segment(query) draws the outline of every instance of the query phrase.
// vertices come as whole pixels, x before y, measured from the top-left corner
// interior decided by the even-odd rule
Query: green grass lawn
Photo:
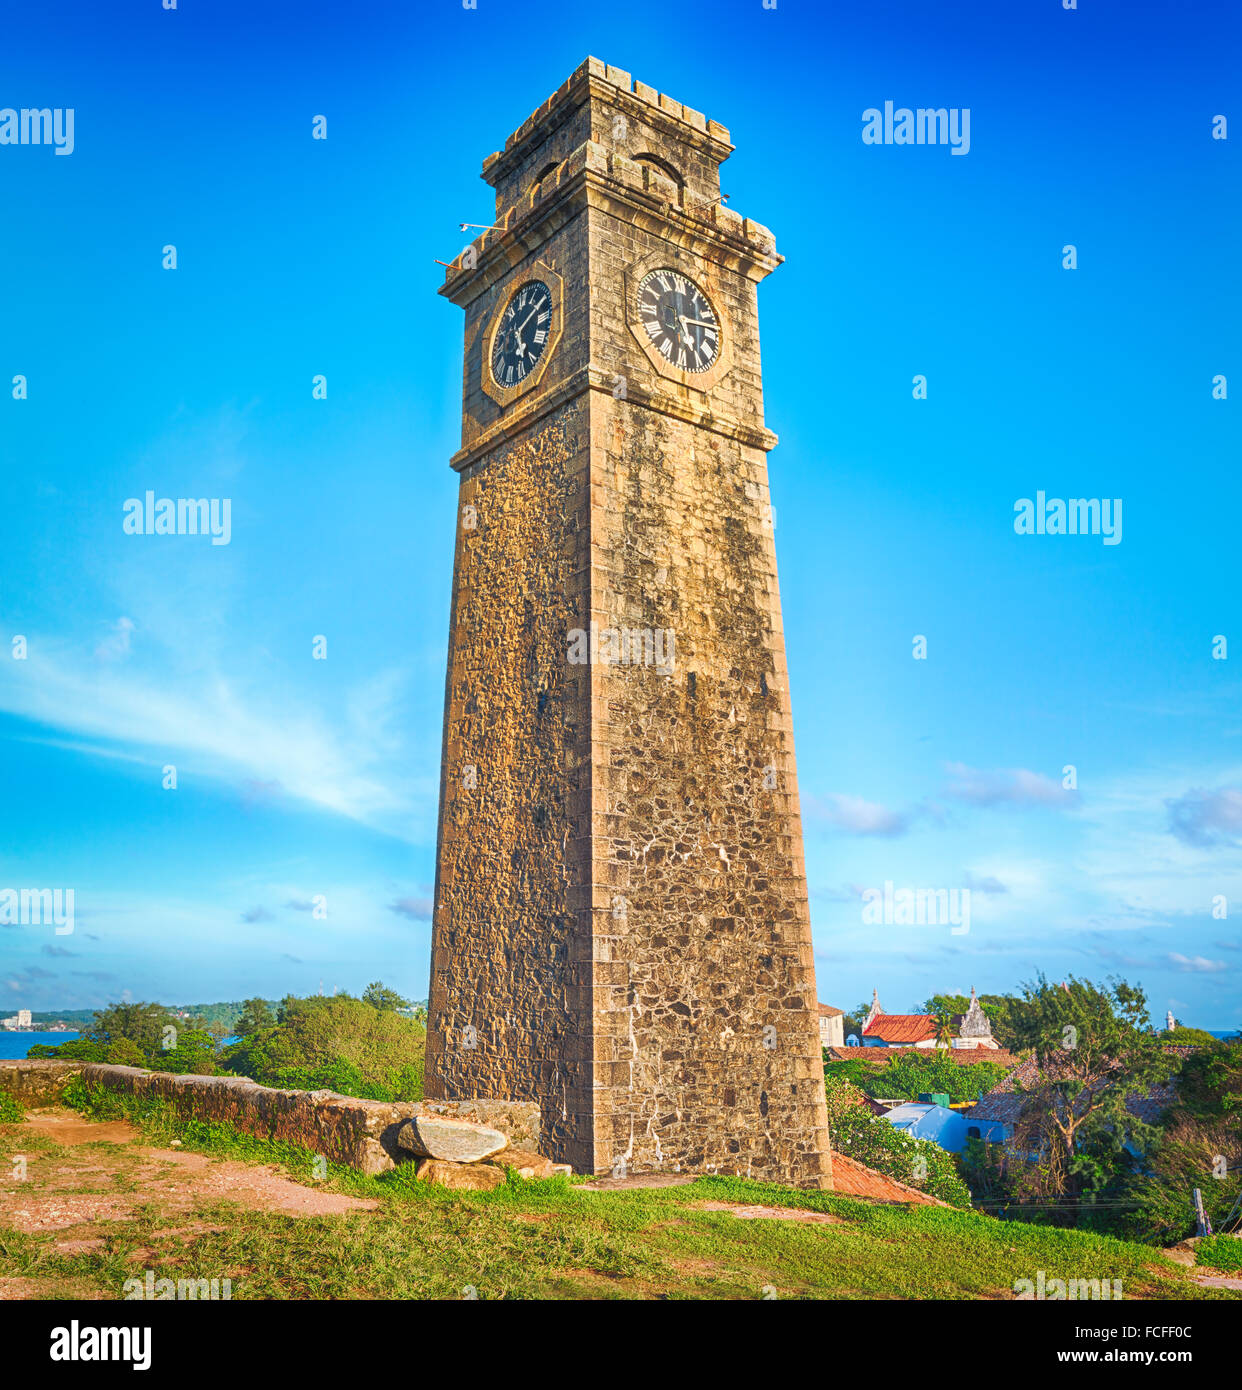
[[[103,1113],[137,1124],[144,1138],[129,1144],[87,1143],[68,1150],[20,1125],[0,1125],[2,1152],[31,1155],[28,1195],[96,1190],[101,1201],[132,1191],[146,1148],[180,1138],[184,1147],[226,1160],[275,1164],[298,1182],[378,1202],[377,1209],[333,1216],[293,1217],[217,1200],[196,1203],[189,1235],[185,1211],[175,1218],[156,1200],[131,1206],[126,1219],[92,1224],[98,1247],[74,1253],[59,1249],[66,1232],[15,1232],[0,1213],[0,1277],[26,1282],[26,1297],[120,1297],[123,1282],[151,1267],[159,1278],[230,1278],[233,1299],[428,1298],[868,1298],[1012,1298],[1015,1279],[1121,1279],[1127,1298],[1237,1298],[1236,1294],[1196,1287],[1188,1272],[1146,1246],[931,1207],[890,1207],[737,1179],[705,1178],[677,1188],[586,1192],[577,1180],[520,1181],[491,1193],[455,1193],[413,1182],[408,1168],[371,1178],[337,1167],[315,1182],[310,1152],[241,1136],[227,1127],[182,1122],[160,1105],[108,1099]],[[830,1225],[704,1211],[710,1201],[816,1211],[838,1218]],[[14,1183],[0,1187],[11,1210]]]

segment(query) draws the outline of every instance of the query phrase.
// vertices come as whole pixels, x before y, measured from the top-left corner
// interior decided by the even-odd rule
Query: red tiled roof
[[[820,1017],[832,1017],[843,1016],[843,1009],[818,1003],[818,1013]]]
[[[887,1064],[894,1054],[909,1051],[916,1051],[922,1056],[929,1056],[929,1050],[903,1046],[880,1048],[849,1047],[832,1045],[824,1047],[828,1060],[861,1060],[878,1068]],[[938,1057],[946,1057],[955,1065],[970,1065],[982,1062],[988,1062],[1010,1067],[1017,1067],[1021,1060],[1017,1055],[1002,1049],[951,1049],[937,1048],[934,1053]]]
[[[934,1038],[936,1033],[935,1021],[931,1015],[890,1015],[880,1014],[875,1016],[863,1030],[863,1037],[873,1037],[885,1042],[910,1044]]]
[[[867,1198],[880,1201],[947,1206],[944,1202],[888,1176],[879,1173],[834,1150],[832,1157],[833,1171],[833,1192],[842,1195]]]

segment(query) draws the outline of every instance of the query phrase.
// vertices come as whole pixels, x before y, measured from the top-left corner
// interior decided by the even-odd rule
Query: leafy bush
[[[825,1074],[851,1082],[868,1095],[878,1098],[915,1100],[922,1093],[947,1093],[951,1102],[974,1100],[1001,1081],[1011,1068],[1001,1064],[987,1061],[959,1065],[950,1060],[944,1049],[929,1049],[924,1052],[895,1052],[880,1065],[859,1059],[835,1060],[825,1063]]]
[[[25,1118],[24,1111],[18,1103],[8,1092],[0,1091],[0,1123],[6,1124],[23,1122]]]
[[[1195,1248],[1196,1262],[1226,1272],[1242,1273],[1242,1238],[1223,1234],[1218,1234],[1199,1241]]]
[[[28,1050],[27,1059],[74,1060],[88,1062],[103,1062],[107,1060],[109,1045],[84,1037],[58,1045],[34,1044]]]
[[[133,1040],[126,1038],[120,1038],[108,1047],[106,1057],[107,1063],[137,1067],[146,1067],[147,1060],[143,1052]]]
[[[297,1089],[329,1089],[342,1094],[380,1100],[421,1100],[426,1031],[419,1024],[392,1011],[346,995],[300,999],[288,997],[281,1002],[275,1026],[262,1028],[224,1050],[223,1061],[233,1071],[265,1085]]]
[[[1203,1046],[1211,1046],[1218,1041],[1213,1035],[1203,1030],[1181,1026],[1180,1025],[1172,1030],[1165,1029],[1159,1032],[1158,1036],[1161,1043],[1182,1046],[1190,1045]]]
[[[1217,1225],[1224,1221],[1242,1195],[1242,1126],[1238,1125],[1242,1102],[1242,1042],[1213,1041],[1182,1061],[1175,1080],[1176,1104],[1162,1116],[1158,1134],[1140,1169],[1119,1182],[1117,1195],[1129,1204],[1112,1228],[1129,1237],[1164,1245],[1192,1235],[1197,1225],[1191,1197],[1195,1188],[1200,1189],[1208,1218]],[[1226,1166],[1222,1176],[1215,1177],[1223,1157]]]
[[[826,1078],[830,1136],[833,1149],[878,1172],[926,1192],[955,1207],[966,1209],[971,1205],[970,1193],[957,1172],[952,1155],[933,1142],[914,1138],[857,1102],[856,1089],[848,1082],[842,1083]]]
[[[28,1057],[119,1064],[175,1073],[214,1074],[218,1069],[215,1037],[196,1019],[181,1019],[157,1003],[118,1003],[96,1013],[84,1036],[57,1046],[35,1045],[28,1050]]]

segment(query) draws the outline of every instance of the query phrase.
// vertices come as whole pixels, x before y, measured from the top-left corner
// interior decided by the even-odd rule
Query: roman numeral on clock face
[[[639,318],[652,344],[665,360],[690,373],[705,372],[713,365],[719,353],[720,339],[718,318],[704,291],[679,271],[664,269],[650,272],[639,285],[636,298]]]
[[[490,369],[497,386],[508,387],[519,384],[529,376],[546,348],[551,330],[552,306],[551,292],[545,282],[534,280],[527,282],[512,293],[495,326],[491,348]]]

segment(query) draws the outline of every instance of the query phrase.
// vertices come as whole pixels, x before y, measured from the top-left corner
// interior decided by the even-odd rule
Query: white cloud
[[[1194,787],[1179,798],[1166,799],[1171,833],[1188,845],[1200,847],[1242,844],[1242,789],[1226,786],[1214,791]]]
[[[96,658],[107,661],[118,660],[128,655],[131,648],[131,638],[135,628],[134,622],[126,616],[119,617],[107,636],[95,648]]]
[[[1179,953],[1169,952],[1167,958],[1170,964],[1178,970],[1184,973],[1218,973],[1230,970],[1228,962],[1211,960],[1202,956],[1188,957]]]
[[[947,763],[946,768],[951,780],[944,794],[955,800],[978,806],[993,806],[1005,803],[1020,805],[1039,805],[1066,808],[1079,804],[1076,794],[1063,788],[1060,782],[1042,774],[1023,769],[979,770],[962,763]]]
[[[810,814],[849,834],[868,836],[894,836],[904,833],[909,825],[909,816],[861,798],[837,794],[830,794],[824,798],[806,797],[806,803]]]
[[[249,797],[264,787],[415,843],[432,833],[436,802],[436,771],[411,767],[399,733],[405,684],[401,671],[385,670],[346,694],[344,716],[333,720],[321,709],[304,706],[278,681],[269,692],[219,670],[186,669],[172,653],[154,653],[148,670],[131,662],[92,664],[67,644],[53,645],[33,644],[27,661],[0,666],[0,709],[59,732],[51,739],[95,755],[148,763],[155,777],[164,763],[176,764],[181,785],[187,775],[223,778],[245,786]]]

